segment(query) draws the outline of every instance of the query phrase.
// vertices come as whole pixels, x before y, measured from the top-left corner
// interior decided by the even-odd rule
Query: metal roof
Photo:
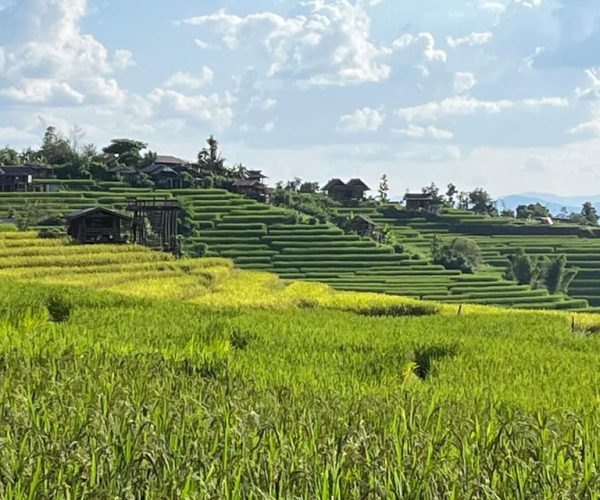
[[[91,207],[74,212],[66,216],[66,219],[70,221],[76,219],[97,213],[99,212],[107,214],[127,220],[131,220],[133,219],[129,216],[104,207],[96,206],[95,207]]]
[[[405,200],[420,200],[425,201],[429,200],[433,201],[433,196],[429,194],[423,193],[407,193],[403,196]]]
[[[171,155],[157,155],[155,163],[157,164],[172,165],[184,165],[188,163],[188,162],[184,160]]]

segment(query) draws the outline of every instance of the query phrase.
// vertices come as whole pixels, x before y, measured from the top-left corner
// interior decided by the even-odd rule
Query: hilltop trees
[[[504,278],[515,281],[521,285],[529,285],[535,288],[539,288],[546,287],[551,294],[563,293],[567,293],[569,287],[577,273],[577,269],[567,268],[567,260],[565,255],[558,255],[550,257],[540,257],[528,255],[521,247],[515,253],[508,256],[509,266],[504,274]]]
[[[389,200],[389,184],[388,179],[386,174],[383,174],[380,180],[378,191],[378,196],[380,201],[383,202],[388,202]]]
[[[481,250],[477,243],[471,239],[460,237],[454,239],[450,242],[442,243],[435,236],[432,245],[432,254],[434,263],[443,266],[447,269],[454,269],[471,274],[476,272],[482,262]]]
[[[547,207],[539,203],[524,205],[519,205],[516,210],[516,217],[519,219],[533,219],[544,218],[550,216],[550,213]]]
[[[497,209],[489,193],[481,188],[477,188],[468,194],[468,199],[470,207],[470,210],[476,213],[486,215],[495,216],[499,215]]]
[[[595,207],[589,202],[583,203],[581,214],[589,225],[598,225],[599,216]]]

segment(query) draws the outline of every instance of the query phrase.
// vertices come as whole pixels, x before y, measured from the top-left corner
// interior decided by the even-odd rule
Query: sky
[[[364,179],[375,191],[382,173],[387,175],[394,196],[434,182],[441,187],[452,181],[462,191],[482,186],[495,196],[530,191],[567,195],[600,193],[600,1],[594,0],[310,0],[301,2],[284,0],[174,0],[155,2],[136,0],[0,0],[0,144],[19,148],[39,144],[45,128],[52,125],[68,135],[75,125],[85,132],[85,141],[104,147],[112,138],[127,137],[142,140],[154,151],[193,160],[209,134],[215,134],[228,161],[263,170],[272,182],[298,177],[323,183],[332,177]]]

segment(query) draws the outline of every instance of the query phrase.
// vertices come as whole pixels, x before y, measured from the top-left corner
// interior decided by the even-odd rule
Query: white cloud
[[[263,110],[267,110],[271,109],[276,106],[278,102],[276,99],[271,98],[267,98],[262,102],[261,106]]]
[[[204,28],[206,36],[215,35],[218,42],[231,50],[255,50],[270,61],[265,71],[267,77],[291,78],[309,85],[349,85],[386,80],[400,64],[423,67],[423,74],[428,74],[428,64],[446,62],[446,52],[435,47],[435,41],[431,33],[409,34],[403,35],[389,46],[376,44],[371,38],[371,19],[363,7],[363,2],[352,3],[347,0],[334,0],[327,2],[320,0],[311,0],[300,4],[296,15],[288,18],[272,12],[251,14],[243,17],[220,10],[212,14],[184,19],[182,23]],[[206,48],[210,43],[202,39],[200,46]]]
[[[136,65],[132,51],[121,49],[115,50],[114,63],[115,68],[120,69],[125,69]]]
[[[485,1],[478,5],[478,9],[498,15],[503,14],[506,10],[506,5],[502,3],[495,1]]]
[[[178,88],[192,90],[196,90],[204,86],[213,82],[214,77],[214,73],[208,66],[203,66],[198,76],[195,76],[188,72],[177,72],[169,77],[164,84],[166,88]]]
[[[234,101],[233,96],[227,92],[222,95],[217,94],[205,95],[200,94],[194,95],[189,95],[170,89],[157,88],[150,93],[145,100],[136,104],[136,108],[143,116],[144,112],[149,116],[178,119],[184,118],[194,123],[211,123],[217,130],[221,131],[225,129],[231,124],[234,114],[232,105]]]
[[[519,101],[503,100],[489,101],[479,100],[473,97],[464,95],[459,95],[444,99],[440,101],[435,101],[417,106],[402,108],[397,111],[398,115],[404,118],[409,122],[415,121],[434,121],[448,116],[473,115],[477,113],[494,114],[507,110],[516,108],[527,109],[535,109],[546,106],[551,107],[565,107],[569,105],[569,101],[564,98],[556,97],[524,99]]]
[[[477,83],[475,78],[473,74],[468,72],[458,72],[454,74],[453,89],[455,94],[461,94],[467,92],[473,88]]]
[[[525,7],[532,8],[540,7],[543,4],[542,0],[514,0],[514,3]]]
[[[385,118],[378,110],[366,107],[364,107],[341,117],[338,124],[338,129],[345,133],[353,133],[365,131],[370,132],[376,132],[384,122]]]
[[[452,132],[432,126],[424,127],[416,126],[418,125],[409,124],[407,128],[401,129],[392,129],[391,132],[395,134],[404,136],[413,139],[423,139],[446,140],[452,139],[455,136]]]
[[[25,79],[20,81],[18,85],[0,89],[0,96],[26,103],[36,104],[41,103],[52,103],[61,105],[80,104],[84,101],[84,95],[76,91],[68,83],[61,83],[47,79]]]
[[[479,45],[484,45],[490,43],[494,35],[490,32],[474,32],[464,37],[456,37],[448,36],[446,40],[449,47],[454,48],[465,46],[471,47]]]
[[[80,24],[88,6],[86,0],[30,0],[13,4],[0,11],[0,44],[4,48],[0,63],[1,77],[9,83],[2,93],[6,97],[29,103],[80,104],[88,98],[93,101],[101,99],[118,103],[124,95],[114,80],[109,79],[113,70],[107,49],[91,35],[81,32]],[[131,53],[121,49],[115,53],[114,64],[118,67],[132,63]]]

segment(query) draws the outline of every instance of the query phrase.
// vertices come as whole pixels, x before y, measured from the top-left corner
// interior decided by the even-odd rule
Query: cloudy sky
[[[75,124],[83,128],[87,140],[103,146],[112,137],[134,137],[148,142],[152,150],[192,159],[209,133],[216,134],[229,161],[264,169],[273,181],[297,176],[323,182],[330,177],[362,177],[375,188],[382,173],[387,173],[394,195],[435,181],[440,186],[452,181],[463,190],[481,186],[496,195],[528,191],[548,191],[560,194],[598,194],[600,190],[600,1],[594,0],[315,0],[300,2],[284,0],[168,0],[0,0],[0,143],[20,147],[39,143],[45,126],[53,125],[67,133]]]

